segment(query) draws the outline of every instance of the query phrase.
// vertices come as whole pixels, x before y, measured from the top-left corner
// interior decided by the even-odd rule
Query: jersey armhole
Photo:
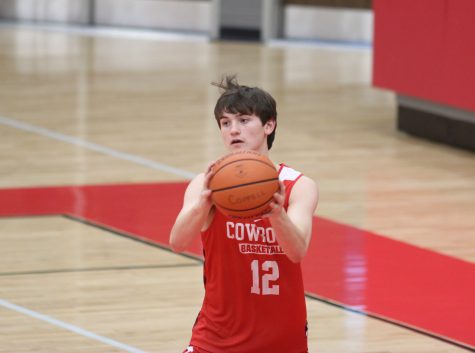
[[[296,179],[288,186],[286,186],[286,194],[284,204],[284,208],[287,210],[289,203],[291,193],[294,186],[303,175],[301,172]]]
[[[209,230],[211,226],[215,221],[216,215],[217,215],[217,211],[215,206],[214,205],[211,209],[206,222],[203,229],[201,229],[200,233],[203,235]]]
[[[284,204],[284,209],[287,210],[289,203],[291,192],[293,188],[293,187],[297,182],[303,175],[301,172],[297,171],[281,162],[279,165],[278,173],[279,175],[279,180],[280,180],[284,183],[286,190]],[[280,179],[281,173],[282,173],[284,168],[288,168],[295,179]]]

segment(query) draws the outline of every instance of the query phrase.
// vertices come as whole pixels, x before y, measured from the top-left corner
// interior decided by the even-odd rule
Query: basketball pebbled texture
[[[215,206],[224,214],[232,218],[245,219],[250,219],[258,217],[270,210],[269,204],[273,198],[273,194],[279,190],[278,172],[272,162],[265,156],[253,151],[239,151],[227,155],[220,159],[214,164],[212,169],[214,173],[210,181],[209,186],[212,191],[212,199]]]

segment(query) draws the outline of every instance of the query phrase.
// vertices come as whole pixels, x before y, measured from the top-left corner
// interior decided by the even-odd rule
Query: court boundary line
[[[141,157],[140,156],[121,151],[76,137],[56,132],[52,130],[28,123],[6,117],[0,115],[0,124],[20,130],[32,133],[58,141],[68,143],[72,145],[84,148],[88,150],[96,152],[140,165],[156,170],[176,175],[189,180],[193,178],[197,175],[188,171],[165,164]]]
[[[20,306],[0,298],[0,307],[2,307],[28,316],[53,325],[60,328],[67,330],[93,340],[98,341],[107,345],[132,353],[148,353],[144,351],[137,348],[95,333],[91,331],[82,328],[54,318],[36,311]]]

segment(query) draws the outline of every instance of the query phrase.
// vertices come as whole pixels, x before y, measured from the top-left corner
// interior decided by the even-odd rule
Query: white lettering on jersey
[[[232,229],[230,228],[234,228],[234,223],[232,222],[226,222],[226,234],[227,238],[232,239],[234,239],[234,233]]]
[[[267,243],[275,243],[276,241],[274,232],[273,228],[270,227],[266,229],[266,239]]]
[[[283,249],[277,244],[275,233],[272,227],[264,227],[251,223],[243,223],[228,221],[226,223],[226,235],[228,239],[237,240],[238,242],[239,251],[243,254],[279,255],[284,253]],[[249,242],[241,242],[246,239]]]
[[[243,240],[244,238],[244,228],[245,230],[244,224],[240,223],[236,223],[235,226],[235,239],[239,241]]]
[[[276,239],[273,228],[269,227],[265,228],[252,223],[245,223],[226,221],[226,234],[227,238],[231,239],[235,239],[239,241],[246,239],[251,242],[258,242],[267,243],[271,244],[276,243]]]
[[[280,286],[276,283],[279,278],[279,269],[277,261],[266,261],[261,264],[262,271],[260,271],[259,265],[259,261],[256,259],[251,262],[251,266],[252,276],[253,281],[251,289],[251,293],[255,294],[270,295],[279,295],[280,290]],[[262,285],[262,292],[261,289],[261,283]]]
[[[242,254],[250,254],[271,255],[275,255],[284,254],[283,250],[280,246],[276,245],[263,245],[259,244],[243,243],[239,243],[239,249]]]
[[[258,227],[254,224],[246,223],[245,225],[248,238],[249,241],[259,241],[259,237],[261,237],[264,243],[265,239],[264,235],[265,231],[264,227]]]

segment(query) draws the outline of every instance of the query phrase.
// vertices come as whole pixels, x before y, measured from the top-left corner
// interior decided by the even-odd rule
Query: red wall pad
[[[374,0],[373,5],[375,18],[373,82],[375,86],[392,90],[400,94],[418,98],[475,112],[475,0]]]

